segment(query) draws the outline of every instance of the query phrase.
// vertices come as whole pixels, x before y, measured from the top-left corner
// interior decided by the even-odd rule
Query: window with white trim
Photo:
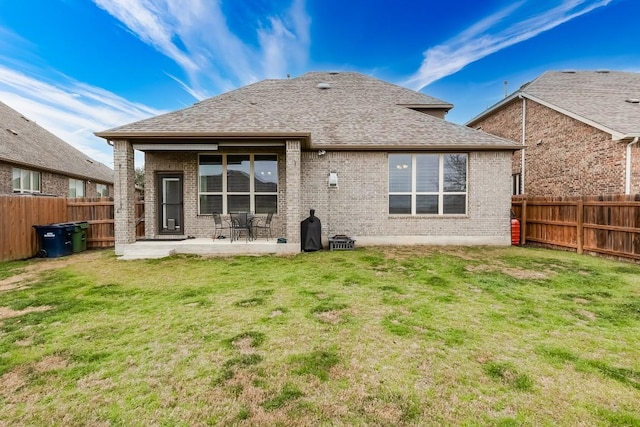
[[[14,193],[41,193],[41,176],[40,172],[21,169],[13,168],[12,181],[12,189]]]
[[[467,211],[467,173],[468,157],[466,153],[445,153],[441,154],[389,154],[389,214],[424,215],[464,215]]]
[[[85,197],[85,181],[71,178],[69,180],[69,197],[74,198]]]
[[[96,191],[99,197],[109,197],[108,186],[104,184],[96,183]]]
[[[224,214],[231,212],[248,211],[263,214],[277,211],[278,177],[278,170],[277,155],[269,154],[199,154],[198,173],[199,215],[207,215],[216,212]]]

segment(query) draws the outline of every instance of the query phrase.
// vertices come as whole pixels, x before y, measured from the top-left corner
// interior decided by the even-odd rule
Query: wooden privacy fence
[[[88,249],[97,248],[113,247],[115,242],[114,225],[114,203],[112,198],[65,198],[21,195],[0,195],[0,261],[18,260],[33,257],[37,253],[39,245],[37,234],[32,226],[67,222],[86,221],[89,225],[87,232],[87,245]],[[138,200],[135,207],[136,211],[136,218],[140,219],[137,224],[136,231],[138,236],[144,236],[144,200]]]
[[[521,223],[521,244],[531,242],[575,250],[579,253],[587,252],[640,260],[640,195],[614,195],[612,196],[551,198],[514,196],[512,200],[512,209]]]

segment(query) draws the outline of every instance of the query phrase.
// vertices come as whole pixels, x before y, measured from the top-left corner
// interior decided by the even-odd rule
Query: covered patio
[[[231,242],[230,239],[192,238],[191,239],[161,240],[140,240],[133,243],[122,244],[120,248],[121,252],[120,260],[148,259],[155,259],[180,254],[189,254],[205,256],[263,255],[268,254],[276,254],[280,255],[300,253],[300,243],[277,243],[277,239],[258,239],[246,242],[243,240]]]

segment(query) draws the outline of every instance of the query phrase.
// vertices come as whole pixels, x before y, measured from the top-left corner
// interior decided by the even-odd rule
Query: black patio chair
[[[213,216],[215,226],[213,239],[216,239],[226,237],[222,233],[223,230],[227,230],[231,231],[231,224],[227,221],[223,221],[220,214],[214,211]]]
[[[245,242],[248,242],[252,237],[251,230],[251,226],[248,212],[238,212],[234,213],[230,213],[231,223],[231,242],[239,239],[241,233],[244,232],[245,234]]]
[[[255,231],[254,233],[255,237],[257,237],[260,230],[265,230],[267,236],[267,240],[272,237],[271,232],[271,224],[274,213],[273,212],[269,212],[263,224],[259,219],[256,224],[252,224]]]

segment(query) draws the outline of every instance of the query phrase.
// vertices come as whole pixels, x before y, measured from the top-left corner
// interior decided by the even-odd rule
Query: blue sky
[[[546,71],[568,69],[640,71],[640,33],[636,27],[640,12],[640,0],[485,0],[481,1],[383,0],[0,0],[0,100],[97,160],[113,166],[111,147],[92,133],[191,105],[195,102],[262,79],[294,77],[309,71],[357,71],[434,96],[456,105],[446,119],[462,124],[504,97],[506,80],[509,93]]]

